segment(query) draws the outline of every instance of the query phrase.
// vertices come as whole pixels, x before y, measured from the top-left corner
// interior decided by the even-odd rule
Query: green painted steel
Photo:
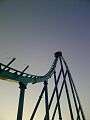
[[[58,60],[58,57],[56,57],[51,67],[48,72],[44,75],[42,76],[35,75],[24,73],[15,69],[1,63],[0,64],[0,79],[5,80],[12,82],[22,82],[24,84],[33,83],[34,84],[39,82],[43,82],[43,81],[47,80],[53,75],[54,71],[55,68]],[[5,68],[7,69],[4,69]]]

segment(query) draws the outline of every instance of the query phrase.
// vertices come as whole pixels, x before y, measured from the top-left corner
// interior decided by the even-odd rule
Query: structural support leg
[[[82,119],[85,120],[86,120],[82,107],[80,101],[76,88],[72,79],[71,79],[74,89],[74,90],[76,94],[77,99],[79,104],[79,108],[81,111]]]
[[[63,78],[65,82],[65,87],[67,98],[69,107],[71,118],[71,120],[75,120],[74,119],[72,108],[70,98],[68,89],[67,84],[65,77],[64,69],[63,66],[62,61],[60,56],[60,60],[62,72]]]
[[[65,82],[65,87],[67,98],[69,107],[71,118],[71,120],[74,120],[72,109],[70,99],[68,89],[66,81]]]
[[[40,95],[35,107],[30,119],[31,120],[33,120],[34,117],[38,107],[40,103],[40,102],[45,90],[44,86],[43,88]]]
[[[59,120],[62,120],[61,114],[61,110],[59,100],[58,90],[57,86],[56,75],[56,71],[54,71],[54,76],[55,86],[56,92],[57,102],[58,108]]]
[[[20,82],[19,85],[20,85],[19,89],[20,87],[20,92],[19,103],[18,107],[17,120],[22,120],[23,110],[24,101],[24,97],[26,86],[26,85]]]
[[[73,97],[76,110],[77,114],[77,120],[82,120],[80,118],[78,106],[76,99],[74,90],[71,80],[71,75],[69,74],[69,70],[68,72],[69,82],[70,84]]]
[[[44,81],[45,93],[45,100],[46,112],[46,120],[49,120],[49,112],[48,99],[48,92],[47,83],[48,85],[47,81]]]

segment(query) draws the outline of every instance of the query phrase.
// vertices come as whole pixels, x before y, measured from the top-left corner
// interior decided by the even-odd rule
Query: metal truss
[[[10,66],[15,60],[15,58],[14,58],[6,65],[0,63],[0,78],[5,80],[14,81],[19,83],[20,93],[18,109],[17,116],[17,120],[22,120],[23,111],[24,99],[25,90],[27,86],[28,83],[32,83],[33,84],[41,82],[45,83],[44,84],[43,88],[40,94],[35,107],[31,116],[29,120],[34,120],[34,118],[40,103],[44,94],[45,94],[45,106],[46,112],[44,118],[44,120],[55,120],[56,111],[58,110],[58,118],[59,120],[63,120],[62,112],[61,108],[61,104],[60,100],[63,89],[65,89],[67,100],[69,111],[71,119],[72,120],[86,120],[85,117],[81,104],[76,88],[70,72],[70,71],[66,62],[62,55],[62,52],[56,52],[55,55],[55,59],[51,67],[47,73],[45,75],[41,76],[33,75],[25,73],[25,72],[29,66],[25,66],[27,67],[22,71],[19,71],[15,69],[10,67]],[[55,78],[54,79],[54,87],[52,91],[52,94],[49,101],[48,96],[48,82],[51,77]],[[53,100],[55,95],[56,95],[56,102],[54,110],[53,108],[53,113],[51,119],[49,114],[49,112],[52,105]],[[70,93],[70,89],[71,90],[73,101],[75,107],[75,111],[73,114],[73,110]],[[57,76],[57,72],[56,69],[57,67],[59,61],[60,68],[59,66],[59,72]],[[61,86],[58,90],[58,84],[60,81],[60,77],[62,80]],[[67,82],[69,83],[70,87],[69,89],[68,86]],[[75,112],[77,117],[75,119]],[[61,77],[62,75],[62,78]]]

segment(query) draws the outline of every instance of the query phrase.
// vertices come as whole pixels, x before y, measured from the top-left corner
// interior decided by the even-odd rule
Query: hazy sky
[[[90,50],[90,4],[89,0],[33,0],[1,0],[0,5],[0,62],[7,63],[11,57],[16,57],[17,60],[12,66],[20,70],[22,70],[28,63],[30,66],[29,73],[38,74],[42,74],[46,73],[54,59],[54,53],[59,50],[62,50],[63,55],[68,63],[74,79],[74,81],[78,89],[78,90],[82,105],[86,115],[86,119],[89,120],[90,116],[90,93],[89,95],[90,87]],[[11,83],[4,81],[0,81],[0,120],[16,120],[16,117],[18,101],[19,91],[18,84]],[[25,103],[24,120],[28,120],[33,107],[35,105],[34,101],[36,101],[36,94],[38,97],[42,85],[40,84],[38,85],[29,85],[26,94]],[[34,120],[42,120],[42,114],[39,118]],[[43,105],[43,101],[41,107],[41,109]],[[41,110],[39,113],[43,111]]]

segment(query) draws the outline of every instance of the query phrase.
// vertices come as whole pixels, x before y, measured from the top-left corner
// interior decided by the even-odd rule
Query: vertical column
[[[49,112],[48,99],[48,90],[47,83],[48,85],[47,81],[44,81],[45,93],[45,101],[46,113],[46,120],[49,120]]]
[[[22,120],[23,110],[24,101],[24,97],[26,86],[26,85],[20,82],[19,85],[20,85],[19,89],[20,87],[20,92],[19,103],[18,107],[17,120]]]

